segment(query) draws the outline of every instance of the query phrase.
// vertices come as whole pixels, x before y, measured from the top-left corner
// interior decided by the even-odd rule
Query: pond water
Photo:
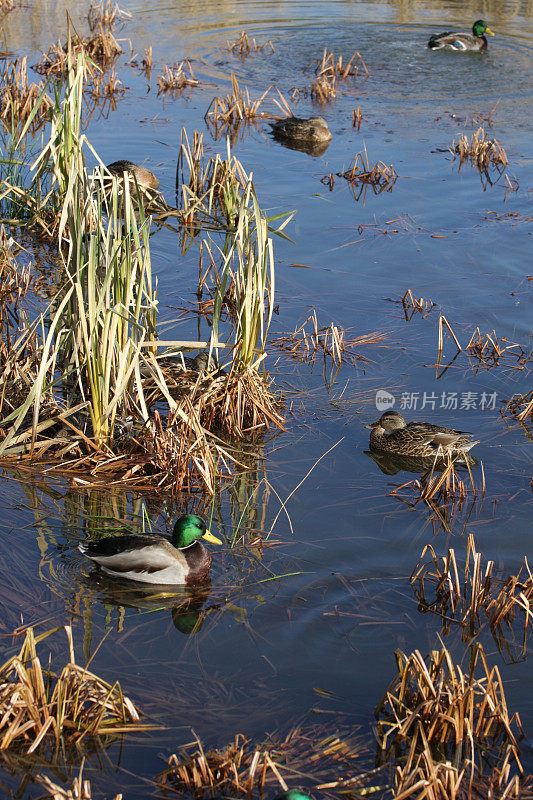
[[[138,520],[143,497],[117,492],[86,492],[65,482],[5,471],[1,479],[0,592],[4,635],[20,624],[46,619],[57,625],[72,621],[81,660],[107,635],[91,665],[103,678],[120,679],[123,689],[163,728],[111,748],[104,764],[89,763],[86,775],[109,794],[122,788],[128,800],[151,795],[150,781],[164,766],[163,758],[192,738],[191,728],[210,745],[223,745],[238,732],[262,739],[267,731],[287,731],[301,718],[359,723],[372,761],[374,708],[394,675],[394,649],[427,651],[440,646],[440,618],[420,612],[408,579],[427,543],[442,555],[452,546],[462,563],[471,532],[479,551],[507,576],[531,553],[531,433],[498,413],[511,395],[531,389],[530,364],[517,370],[510,361],[483,371],[463,353],[438,380],[435,369],[440,310],[465,346],[476,328],[531,350],[531,247],[533,3],[487,0],[481,5],[431,0],[392,2],[191,2],[187,0],[132,0],[127,7],[134,15],[122,32],[136,53],[151,45],[155,61],[150,84],[122,59],[118,74],[128,90],[113,113],[89,125],[88,138],[106,163],[125,157],[157,172],[164,195],[172,203],[181,127],[203,130],[207,153],[225,152],[225,139],[214,140],[203,119],[212,97],[227,92],[231,71],[257,97],[271,82],[286,95],[311,83],[310,64],[326,47],[346,59],[358,50],[370,73],[346,83],[336,101],[319,109],[334,135],[330,147],[317,159],[274,143],[264,122],[239,132],[233,151],[254,178],[261,204],[271,214],[298,211],[288,230],[293,243],[275,239],[277,314],[270,339],[294,329],[315,308],[320,325],[338,324],[356,335],[379,332],[383,341],[358,348],[368,363],[346,364],[332,379],[329,366],[300,364],[272,346],[266,363],[287,402],[287,430],[264,443],[261,461],[214,500],[212,530],[229,544],[214,552],[211,587],[195,600],[204,624],[190,634],[190,618],[117,589],[93,575],[76,548],[102,516]],[[377,418],[375,395],[382,388],[414,405],[405,415],[474,432],[487,486],[485,501],[456,508],[448,524],[434,524],[426,506],[408,507],[389,492],[414,477],[411,473],[385,474],[369,456],[367,423]],[[196,339],[197,323],[176,310],[193,302],[197,275],[197,254],[182,255],[177,235],[162,229],[151,238],[152,264],[159,281],[160,323],[167,339]],[[460,170],[445,149],[463,133],[473,134],[475,115],[486,116],[495,108],[490,134],[505,147],[519,191],[507,191],[503,179],[490,186],[468,163]],[[3,21],[10,51],[34,58],[64,31],[66,2],[32,4],[14,11]],[[503,656],[486,628],[480,636],[489,658],[502,671],[510,710],[519,710],[526,733],[523,754],[526,768],[533,769],[533,675],[528,658]],[[346,170],[365,146],[370,162],[393,164],[399,176],[391,191],[356,198],[347,183],[338,177],[331,193],[320,178]],[[430,32],[468,28],[481,14],[496,33],[485,54],[434,53],[425,48]],[[201,85],[175,100],[157,95],[156,77],[163,62],[173,63],[189,56]],[[235,58],[224,48],[244,28],[260,41],[273,40],[275,51]],[[156,528],[167,531],[181,504],[145,498]],[[407,322],[399,300],[408,289],[437,306]],[[443,639],[460,663],[467,651],[458,627]],[[248,545],[232,550],[229,543],[236,527],[249,532]],[[290,105],[299,117],[316,111],[307,98]],[[254,531],[273,530],[264,548],[255,543]],[[331,447],[287,503],[288,520],[280,505]],[[5,773],[2,783],[13,792],[22,778]],[[352,125],[352,110],[360,105],[363,117],[359,132]],[[77,3],[75,23],[84,30],[85,4]],[[457,392],[458,408],[444,407]],[[468,392],[471,408],[460,408]]]

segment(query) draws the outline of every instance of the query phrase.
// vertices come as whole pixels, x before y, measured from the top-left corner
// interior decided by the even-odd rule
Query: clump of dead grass
[[[504,625],[510,634],[518,613],[523,614],[521,656],[526,654],[528,625],[532,616],[530,605],[533,594],[533,578],[526,557],[517,574],[509,576],[505,581],[493,576],[494,563],[491,559],[483,565],[481,554],[476,550],[474,538],[470,533],[464,567],[459,570],[454,549],[450,548],[445,556],[438,559],[432,546],[426,545],[411,576],[410,581],[416,596],[423,609],[441,616],[446,633],[453,622],[464,628],[466,637],[474,637],[482,623],[482,611],[498,644],[505,641]]]
[[[416,314],[420,314],[424,320],[436,305],[432,300],[426,300],[422,297],[416,299],[411,289],[407,289],[401,300],[402,305],[406,321],[410,321]]]
[[[347,170],[343,172],[337,173],[337,177],[341,177],[348,181],[354,188],[359,187],[361,191],[370,185],[376,195],[384,191],[391,191],[396,181],[398,176],[393,166],[380,161],[371,167],[365,145],[364,154],[358,152],[352,166]]]
[[[185,58],[180,62],[175,64],[171,67],[165,64],[163,66],[163,74],[157,77],[158,90],[158,94],[166,93],[177,94],[181,93],[187,88],[197,86],[199,83],[195,76],[189,59]]]
[[[508,158],[504,148],[498,141],[487,136],[483,127],[481,126],[474,132],[469,140],[466,134],[461,137],[458,142],[453,141],[449,149],[452,154],[460,159],[460,166],[468,161],[480,170],[486,172],[489,168],[493,167],[500,171],[504,170],[508,163]]]
[[[357,108],[353,110],[352,115],[352,124],[355,129],[359,132],[362,120],[362,111],[359,105]]]
[[[366,776],[359,774],[362,745],[356,730],[339,730],[333,735],[320,725],[303,726],[298,724],[284,737],[278,732],[270,735],[264,743],[253,743],[240,734],[227,746],[218,750],[212,749],[206,751],[198,738],[169,758],[166,769],[155,779],[162,789],[169,787],[178,794],[190,793],[198,797],[214,793],[242,796],[256,791],[260,793],[272,786],[287,790],[295,775],[321,792],[354,789],[363,785]]]
[[[478,362],[478,370],[488,370],[501,365],[515,369],[523,370],[531,358],[531,354],[526,351],[522,346],[516,343],[510,343],[506,337],[498,338],[495,331],[483,335],[477,326],[465,348],[469,356],[473,358]]]
[[[215,97],[208,108],[204,117],[217,131],[220,126],[237,126],[243,122],[251,122],[257,119],[278,118],[280,111],[283,116],[293,116],[287,101],[278,89],[274,89],[277,94],[272,94],[274,87],[270,86],[255,100],[251,99],[247,88],[241,89],[236,76],[231,73],[232,91],[225,97]],[[268,101],[272,110],[268,111],[262,108]]]
[[[39,798],[39,800],[92,800],[92,793],[90,780],[83,780],[83,763],[77,776],[75,777],[70,788],[62,786],[51,780],[51,778],[43,774],[39,774],[35,777],[35,781],[44,787],[47,793]],[[112,800],[122,800],[123,796],[120,792]]]
[[[497,667],[489,667],[480,643],[471,646],[469,664],[466,672],[458,665],[454,664],[451,654],[446,648],[432,651],[426,660],[418,650],[407,655],[398,649],[395,654],[398,672],[376,709],[379,760],[383,762],[408,755],[410,751],[427,750],[433,759],[444,763],[449,762],[457,769],[480,762],[477,753],[483,753],[485,763],[501,764],[512,759],[522,773],[518,743],[523,736],[519,714],[509,715],[502,680]]]
[[[332,322],[329,326],[319,327],[315,309],[301,325],[297,326],[293,332],[273,340],[272,344],[290,355],[294,359],[303,363],[314,363],[319,353],[323,355],[325,361],[328,356],[336,367],[344,363],[354,364],[358,361],[370,361],[356,351],[359,347],[384,341],[385,335],[377,332],[349,338],[346,331]]]
[[[38,652],[40,644],[62,628],[58,628],[36,635],[33,626],[25,630],[23,643],[18,654],[7,660],[0,669],[0,750],[14,749],[29,754],[39,751],[54,761],[70,748],[81,750],[82,744],[96,740],[105,745],[124,732],[144,730],[150,727],[140,723],[140,712],[131,700],[123,694],[119,683],[109,684],[87,669],[76,664],[71,627],[65,626],[68,645],[68,659],[59,673],[43,667]]]
[[[90,37],[81,37],[77,34],[71,33],[67,42],[63,45],[60,41],[51,45],[46,53],[43,52],[40,61],[32,67],[37,73],[48,77],[52,75],[59,77],[64,74],[68,67],[69,51],[74,62],[79,54],[84,52],[95,64],[86,63],[86,68],[90,78],[94,80],[97,74],[97,68],[105,71],[113,65],[118,57],[123,52],[119,43],[110,30],[106,30],[100,23]]]
[[[0,92],[0,117],[7,130],[15,132],[25,126],[28,121],[32,118],[29,129],[33,136],[47,121],[52,104],[52,100],[44,91],[45,84],[43,80],[37,84],[28,82],[27,65],[27,56],[12,62],[7,62],[0,78],[1,85]]]
[[[338,96],[339,82],[344,81],[351,77],[356,77],[363,71],[368,78],[369,72],[361,55],[356,51],[349,61],[345,63],[341,55],[336,61],[334,54],[325,47],[321,60],[315,60],[315,78],[310,89],[310,95],[313,101],[322,104],[332,101]]]
[[[507,758],[500,767],[494,767],[488,775],[484,775],[477,764],[454,765],[448,761],[442,761],[435,757],[429,746],[423,729],[418,727],[412,740],[410,749],[405,763],[396,767],[394,782],[394,798],[404,800],[451,800],[526,800],[530,800],[533,795],[533,778],[529,776],[524,778],[516,774],[511,777],[511,766]]]
[[[89,27],[92,32],[99,27],[106,28],[110,30],[120,24],[122,28],[126,21],[132,19],[132,14],[128,11],[119,7],[118,3],[113,4],[113,0],[102,0],[96,3],[92,0],[88,14],[88,21]]]
[[[521,422],[525,421],[528,416],[533,416],[533,390],[522,394],[518,393],[513,395],[501,412],[502,416],[510,415],[517,418]]]
[[[481,486],[478,490],[472,471],[471,464],[478,463],[467,453],[456,455],[446,454],[442,451],[437,453],[430,466],[420,478],[409,481],[393,489],[389,495],[397,498],[410,507],[414,507],[421,501],[434,510],[447,504],[460,506],[470,495],[475,500],[484,498],[486,489],[482,461],[480,465],[482,476]],[[469,481],[460,477],[457,466],[466,467],[469,477]],[[424,464],[432,459],[422,459],[420,464]]]
[[[262,44],[257,43],[255,38],[250,39],[246,31],[243,30],[235,41],[231,43],[227,41],[227,50],[235,55],[244,56],[248,55],[252,52],[264,52],[268,47],[272,53],[276,51],[271,40],[268,40]]]

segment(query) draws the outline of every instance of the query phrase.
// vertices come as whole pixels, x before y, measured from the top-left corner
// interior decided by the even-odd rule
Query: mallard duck
[[[308,119],[293,117],[288,118],[271,123],[272,134],[277,138],[296,143],[305,142],[314,144],[328,142],[331,140],[332,136],[327,124],[326,120],[321,117],[312,117]]]
[[[373,450],[394,453],[423,459],[443,455],[455,455],[464,454],[480,441],[472,439],[472,435],[468,433],[425,422],[412,422],[406,423],[403,417],[398,411],[388,410],[377,421],[365,427],[372,429],[370,436],[370,448]]]
[[[283,792],[276,796],[273,800],[310,800],[309,796],[300,790],[296,789],[292,789]]]
[[[221,540],[209,532],[203,519],[195,515],[184,515],[176,521],[171,540],[161,535],[147,534],[126,534],[104,538],[97,541],[79,544],[79,549],[83,554],[96,563],[109,575],[145,583],[172,585],[190,585],[204,580],[208,575],[212,560],[211,555],[199,540],[203,538],[215,544],[222,544]]]
[[[484,34],[495,35],[489,28],[484,20],[477,20],[473,25],[472,34],[465,32],[445,32],[438,34],[433,34],[430,38],[427,46],[431,49],[443,49],[455,51],[480,51],[487,48],[487,40]]]
[[[122,179],[124,172],[132,174],[141,188],[156,190],[159,186],[159,180],[152,172],[147,169],[128,160],[119,160],[107,165],[106,169],[113,175]]]

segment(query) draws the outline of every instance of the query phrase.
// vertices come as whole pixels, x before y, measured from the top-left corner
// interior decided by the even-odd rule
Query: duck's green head
[[[295,789],[291,789],[280,794],[274,800],[310,800],[309,796],[299,790]]]
[[[217,544],[222,544],[221,540],[214,536],[208,531],[204,520],[200,517],[196,515],[184,515],[177,520],[174,527],[172,538],[174,546],[179,549],[185,549],[193,544],[201,538],[203,538],[210,542]]]
[[[489,28],[484,20],[477,20],[473,25],[473,34],[478,37],[482,36],[486,33],[492,36],[496,35],[489,29]]]

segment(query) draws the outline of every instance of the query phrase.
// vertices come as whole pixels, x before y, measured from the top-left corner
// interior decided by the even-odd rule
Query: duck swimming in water
[[[308,119],[293,117],[288,118],[271,123],[272,132],[275,137],[281,139],[294,142],[321,143],[330,141],[332,136],[327,124],[326,120],[321,117],[312,117]]]
[[[403,417],[398,411],[388,410],[377,421],[365,427],[371,428],[370,441],[371,450],[391,453],[423,459],[443,455],[463,455],[480,441],[473,440],[471,434],[445,427],[424,422],[412,422],[406,423]]]
[[[213,543],[222,544],[221,540],[211,534],[207,529],[203,519],[195,515],[186,515],[179,518],[175,524],[171,540],[161,535],[147,534],[127,534],[106,537],[93,542],[86,542],[79,545],[79,551],[96,563],[109,575],[145,583],[172,585],[190,585],[205,580],[209,573],[212,559],[211,555],[199,540],[203,538]]]
[[[433,34],[430,38],[427,46],[431,49],[442,49],[454,51],[479,51],[487,49],[487,40],[484,34],[495,35],[489,28],[484,20],[478,20],[473,24],[472,33],[464,32],[444,32],[440,34]]]

